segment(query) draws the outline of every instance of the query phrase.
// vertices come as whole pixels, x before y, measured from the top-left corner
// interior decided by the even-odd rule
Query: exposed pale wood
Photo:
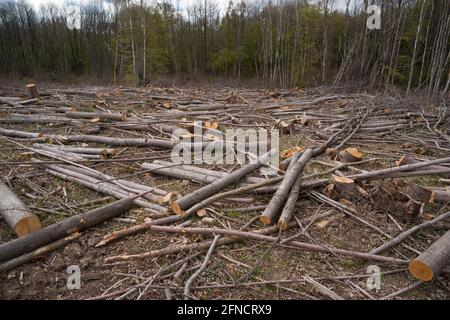
[[[409,262],[409,266],[408,268],[411,274],[416,278],[423,281],[430,281],[439,275],[443,271],[446,266],[450,264],[450,230],[449,230],[426,250],[416,258]]]
[[[34,99],[39,98],[39,94],[37,88],[38,87],[34,84],[27,84],[26,89],[26,94],[29,100],[30,99]]]
[[[363,155],[358,149],[354,148],[347,148],[339,153],[339,160],[343,162],[357,162],[362,160],[363,159]]]
[[[0,179],[0,213],[13,231],[20,237],[27,235],[41,229],[41,223],[38,217],[29,210],[26,206],[6,184]]]

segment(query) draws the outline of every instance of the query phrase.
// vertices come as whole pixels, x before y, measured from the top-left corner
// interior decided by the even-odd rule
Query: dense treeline
[[[143,85],[162,75],[195,79],[200,76],[223,76],[235,79],[257,79],[265,86],[288,87],[326,84],[337,85],[354,81],[362,82],[368,86],[387,89],[393,86],[402,86],[408,91],[421,89],[432,95],[449,88],[450,33],[450,0],[345,0],[346,9],[336,10],[334,0],[309,1],[305,0],[244,0],[229,3],[227,10],[221,14],[214,0],[199,0],[195,6],[179,9],[168,1],[123,0],[59,6],[47,5],[36,10],[25,1],[0,3],[0,72],[10,77],[31,77],[44,74],[51,78],[70,78],[74,76],[86,76],[113,81],[117,84]],[[365,26],[369,15],[366,10],[368,4],[377,4],[382,8],[381,30],[370,30]]]

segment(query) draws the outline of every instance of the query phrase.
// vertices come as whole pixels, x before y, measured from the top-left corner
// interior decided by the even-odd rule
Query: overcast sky
[[[37,8],[42,4],[46,3],[51,2],[58,4],[60,4],[64,3],[64,0],[27,0],[31,3]],[[180,6],[188,7],[194,3],[199,0],[178,0],[180,4]],[[219,5],[220,9],[223,11],[225,10],[229,2],[229,0],[215,0]],[[345,0],[335,0],[334,8],[337,9],[344,9],[345,7],[344,2],[345,4]],[[173,4],[177,2],[177,0],[172,0]],[[0,0],[0,2],[4,1],[8,1],[6,0]],[[79,0],[75,0],[76,2],[81,1]],[[88,0],[80,0],[83,1],[90,1]],[[233,1],[237,3],[238,0]]]

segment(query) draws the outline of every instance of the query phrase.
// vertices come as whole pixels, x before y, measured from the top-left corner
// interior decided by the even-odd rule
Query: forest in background
[[[75,77],[87,77],[117,84],[143,86],[162,76],[191,80],[202,78],[252,79],[267,87],[302,87],[324,85],[338,85],[357,82],[371,88],[388,90],[393,87],[402,87],[408,92],[421,90],[431,96],[447,92],[450,81],[449,65],[450,59],[450,0],[345,0],[346,10],[336,10],[334,0],[309,1],[305,0],[246,0],[230,2],[225,12],[221,13],[215,0],[199,0],[196,4],[182,10],[170,1],[132,1],[88,2],[84,4],[57,6],[48,4],[37,10],[27,1],[0,2],[0,73],[8,78],[43,77],[54,80],[69,80]],[[381,30],[369,30],[366,26],[368,15],[366,9],[369,4],[381,5]]]

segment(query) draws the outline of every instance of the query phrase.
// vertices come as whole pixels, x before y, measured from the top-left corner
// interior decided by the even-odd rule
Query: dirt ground
[[[0,274],[0,299],[7,299],[166,299],[170,293],[173,299],[182,299],[184,286],[187,280],[202,264],[206,252],[196,250],[152,258],[107,262],[106,258],[201,242],[213,237],[205,235],[173,234],[143,231],[100,247],[94,247],[108,232],[124,229],[143,222],[152,215],[141,208],[135,208],[120,217],[134,220],[111,220],[83,232],[80,237],[66,246],[48,254],[41,258]],[[331,299],[328,295],[311,282],[310,278],[345,299],[380,299],[417,283],[407,270],[407,265],[394,265],[323,253],[308,252],[253,240],[241,240],[216,248],[207,268],[193,284],[191,294],[199,299]],[[317,90],[303,91],[281,91],[277,94],[264,90],[253,90],[226,88],[148,88],[137,91],[125,88],[101,87],[70,87],[47,84],[39,86],[44,101],[61,101],[79,111],[98,111],[104,109],[136,115],[163,113],[174,108],[176,102],[153,97],[166,95],[177,99],[190,101],[201,100],[208,103],[239,103],[248,105],[247,113],[232,111],[242,127],[256,127],[273,124],[273,115],[251,112],[251,107],[262,105],[311,100],[340,93]],[[34,141],[0,136],[0,176],[7,177],[17,194],[41,220],[44,227],[73,215],[113,202],[114,198],[71,182],[49,175],[42,167],[29,163],[26,153]],[[384,236],[334,208],[309,197],[306,191],[302,191],[295,213],[298,221],[307,221],[319,212],[331,211],[329,216],[317,220],[309,227],[307,235],[300,235],[297,240],[324,246],[367,252],[387,241]],[[403,153],[429,159],[448,156],[450,151],[427,147],[409,137],[426,137],[427,128],[421,126],[410,130],[392,132],[381,137],[355,139],[350,145],[359,147],[367,158],[378,158],[371,162],[359,165],[358,169],[367,171],[394,166]],[[444,212],[446,205],[426,203],[417,219],[400,220],[389,203],[373,203],[365,198],[361,197],[352,201],[361,217],[391,236]],[[91,162],[88,166],[115,177],[122,177],[138,183],[184,194],[198,188],[200,184],[144,173],[140,166],[145,160],[117,162]],[[268,204],[271,195],[245,194],[241,202],[228,200],[209,207],[206,214],[214,219],[213,227],[238,229],[255,218],[248,230],[259,230],[265,228],[257,218],[262,211],[245,212],[233,209]],[[430,282],[419,284],[392,299],[426,299],[437,300],[450,298],[450,279],[446,273]],[[298,145],[303,147],[314,146],[324,141],[315,134],[317,129],[313,126],[297,126],[292,132],[281,135],[281,150]],[[78,133],[80,128],[71,125],[27,124],[0,123],[0,127],[31,132],[66,134]],[[170,162],[169,153],[155,148],[117,147],[119,152],[114,159],[152,158],[158,156]],[[404,243],[416,250],[423,251],[446,231],[436,228],[429,228],[413,235]],[[105,136],[126,137],[150,137],[162,134],[122,130],[106,126],[100,134]],[[24,95],[23,84],[2,84],[0,88],[0,97],[18,97]],[[67,268],[73,265],[79,266],[81,273],[81,289],[69,289]],[[370,290],[366,284],[372,279],[367,267],[377,265],[381,271],[381,288]],[[414,258],[417,254],[400,245],[382,254],[387,256],[408,259]],[[318,108],[330,108],[329,115],[344,100],[351,104],[366,103],[364,98],[352,100],[342,98],[329,102],[320,103]],[[0,244],[12,240],[15,236],[4,220],[0,220]],[[391,108],[404,104],[412,106],[417,102],[377,97],[377,103],[384,103]],[[444,187],[436,176],[410,178],[426,186]],[[314,161],[307,166],[305,174],[319,173],[331,168]],[[190,227],[209,226],[200,217],[193,217]],[[299,228],[292,228],[280,234],[281,239],[297,234]],[[364,184],[365,191],[372,192],[379,181]],[[318,160],[324,162],[331,161],[330,155],[321,155]],[[132,287],[154,277],[148,286]],[[234,168],[229,166],[209,167],[224,171]],[[171,270],[163,269],[178,261],[182,261]],[[348,175],[357,172],[349,168],[341,170]],[[223,124],[223,128],[234,126],[232,121]],[[201,253],[188,260],[182,260],[197,252]],[[44,156],[34,155],[43,160],[50,160]]]

